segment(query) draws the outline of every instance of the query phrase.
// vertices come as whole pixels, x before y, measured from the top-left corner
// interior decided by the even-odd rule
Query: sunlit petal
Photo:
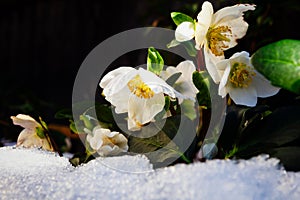
[[[255,106],[257,103],[257,93],[254,87],[250,86],[247,88],[233,88],[229,87],[228,90],[229,95],[234,102],[239,105],[243,105],[251,107]]]
[[[204,51],[204,52],[206,68],[211,77],[215,83],[219,83],[221,79],[220,75],[219,74],[218,70],[216,66],[217,63],[222,60],[223,57],[218,57],[214,56],[205,46]]]
[[[182,22],[182,23],[178,25],[175,31],[175,37],[177,41],[182,42],[190,40],[194,38],[195,32],[194,23],[188,22]]]
[[[227,22],[243,16],[244,12],[251,10],[255,10],[255,5],[245,4],[239,4],[232,6],[223,8],[217,11],[214,15],[212,20],[212,24],[218,24]]]
[[[268,80],[262,75],[259,72],[255,71],[256,75],[257,76],[253,77],[253,84],[256,89],[258,97],[267,97],[272,96],[278,93],[280,89],[281,88],[276,87],[272,85],[271,84],[269,80]]]
[[[86,139],[92,149],[96,151],[100,156],[114,155],[118,154],[122,152],[126,152],[128,149],[127,138],[123,135],[118,132],[112,132],[108,129],[102,128],[99,126],[97,126],[93,128],[92,134],[88,134]]]
[[[165,103],[165,101],[163,93],[158,93],[160,94],[155,94],[152,98],[148,99],[140,98],[133,95],[131,95],[128,104],[128,117],[134,121],[135,122],[135,126],[136,128],[141,127],[142,124],[145,124],[151,122],[156,115],[161,111],[162,111]]]
[[[195,36],[196,44],[196,48],[200,49],[203,45],[206,38],[206,35],[209,28],[210,27],[213,15],[213,8],[211,3],[206,1],[207,2],[204,2],[202,6],[202,10],[200,12],[197,17],[197,22]]]

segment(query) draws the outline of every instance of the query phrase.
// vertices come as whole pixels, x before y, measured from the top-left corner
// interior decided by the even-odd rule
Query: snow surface
[[[286,172],[283,168],[279,167],[277,159],[270,159],[265,155],[260,156],[247,160],[232,161],[228,160],[213,160],[202,163],[197,163],[188,165],[180,164],[170,167],[154,170],[146,157],[142,156],[128,156],[104,158],[98,158],[76,168],[70,165],[67,158],[57,156],[56,154],[35,149],[22,149],[11,147],[2,147],[0,151],[0,199],[140,199],[231,199],[300,199],[300,173]]]

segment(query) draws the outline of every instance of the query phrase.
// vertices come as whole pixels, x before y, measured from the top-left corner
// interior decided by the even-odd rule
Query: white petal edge
[[[101,88],[105,88],[109,82],[113,81],[114,78],[120,75],[123,75],[133,70],[135,70],[134,68],[130,67],[120,67],[116,69],[109,72],[101,79],[100,84],[99,84]]]
[[[195,34],[195,30],[194,23],[190,22],[182,22],[182,23],[178,25],[175,31],[175,38],[178,42],[182,42],[187,41],[193,39]]]
[[[18,125],[22,127],[27,129],[31,129],[33,130],[37,127],[41,125],[33,119],[31,116],[23,114],[19,114],[16,116],[11,116],[12,121],[13,119],[13,124],[16,125]]]
[[[236,88],[228,87],[228,91],[229,95],[234,102],[238,105],[243,105],[251,107],[254,107],[257,103],[257,93],[255,89],[251,84],[248,88]]]
[[[251,10],[255,10],[255,5],[245,4],[237,4],[237,5],[226,7],[223,8],[219,10],[214,14],[212,22],[213,25],[224,23],[227,21],[235,19],[243,16],[245,11]]]
[[[206,35],[209,28],[211,24],[214,11],[211,3],[207,1],[205,1],[202,5],[202,9],[199,13],[197,17],[197,22],[195,34],[196,46],[197,49],[200,49],[204,44],[206,39]]]
[[[231,66],[229,60],[225,60],[220,62],[217,64],[218,67],[223,69],[224,68],[221,80],[219,86],[218,90],[218,94],[224,98],[228,93],[227,89],[226,88],[229,76],[231,70]]]
[[[268,97],[275,95],[279,92],[280,88],[273,86],[270,81],[265,78],[265,77],[255,70],[256,76],[253,77],[253,83],[252,83],[256,89],[258,97],[263,97],[261,98]]]

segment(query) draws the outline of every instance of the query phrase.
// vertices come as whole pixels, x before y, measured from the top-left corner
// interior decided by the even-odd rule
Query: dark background
[[[1,54],[0,77],[0,140],[10,134],[11,121],[8,117],[20,113],[30,114],[35,116],[40,115],[48,122],[55,122],[54,115],[57,111],[63,108],[71,108],[72,87],[77,71],[84,59],[93,48],[107,38],[122,31],[134,28],[148,26],[157,26],[176,29],[170,17],[170,12],[175,11],[183,12],[195,18],[200,10],[203,1],[161,0],[128,0],[124,1],[80,0],[0,0],[0,50]],[[255,11],[246,13],[245,17],[250,26],[246,37],[241,40],[238,46],[227,52],[230,56],[233,52],[244,50],[252,53],[258,48],[269,43],[285,38],[300,39],[298,30],[300,6],[297,0],[268,0],[230,1],[223,0],[219,1],[212,1],[215,11],[222,7],[242,3],[254,3],[258,6]],[[134,66],[135,62],[134,57],[130,56],[119,64]]]

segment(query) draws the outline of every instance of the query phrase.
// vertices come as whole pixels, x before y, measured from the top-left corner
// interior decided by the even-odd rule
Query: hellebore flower
[[[219,87],[219,94],[224,98],[228,94],[233,101],[237,104],[249,106],[255,106],[257,102],[257,97],[267,97],[272,96],[278,93],[279,88],[272,86],[270,82],[265,77],[255,70],[250,61],[249,53],[244,51],[243,52],[235,53],[231,58],[220,61],[216,65],[220,73],[221,79]]]
[[[31,117],[27,115],[21,114],[16,115],[18,116],[11,116],[14,125],[18,125],[24,128],[19,135],[17,141],[17,145],[15,146],[22,146],[26,148],[35,147],[41,147],[46,150],[53,151],[53,148],[45,136],[43,138],[38,135],[38,131],[42,131],[42,126]]]
[[[92,149],[96,151],[100,156],[115,155],[116,155],[122,152],[127,152],[128,150],[127,138],[123,135],[118,132],[113,131],[112,133],[109,129],[103,128],[99,127],[101,126],[95,126],[92,132],[85,130],[85,131],[89,132],[86,139]]]
[[[103,93],[107,101],[109,101],[115,108],[115,113],[124,113],[128,112],[128,129],[132,131],[140,130],[142,126],[154,120],[154,117],[164,108],[165,100],[164,96],[165,94],[173,98],[187,98],[182,95],[160,78],[153,73],[142,68],[136,69],[129,67],[121,67],[110,72],[104,76],[99,85],[103,88]]]
[[[197,50],[204,47],[204,53],[206,65],[207,69],[213,80],[217,83],[219,82],[221,77],[218,76],[218,73],[215,67],[215,63],[219,61],[224,58],[224,51],[237,45],[237,39],[241,38],[245,35],[248,28],[248,24],[244,21],[243,16],[244,12],[255,9],[255,5],[243,4],[238,4],[233,6],[227,7],[221,9],[215,13],[213,9],[212,4],[206,1],[202,4],[202,9],[197,17],[197,22],[193,23],[189,22],[180,23],[175,32],[175,37],[177,41],[181,42],[189,40],[195,37]]]
[[[165,69],[167,70],[162,71],[160,75],[160,78],[161,76],[163,80],[166,80],[176,73],[180,73],[181,74],[174,84],[173,86],[176,91],[180,92],[182,95],[190,97],[195,98],[198,91],[193,82],[193,77],[192,79],[193,74],[196,70],[196,68],[192,61],[187,60],[180,63],[175,67],[170,66]],[[182,99],[179,99],[179,103],[182,103]]]

